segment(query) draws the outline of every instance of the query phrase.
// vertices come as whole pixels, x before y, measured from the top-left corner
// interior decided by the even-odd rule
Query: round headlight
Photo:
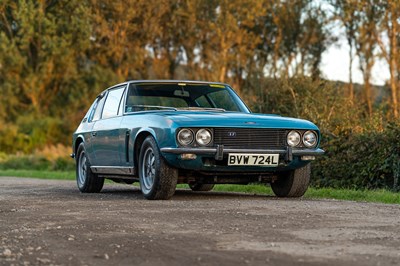
[[[301,141],[301,137],[299,133],[296,131],[290,131],[287,136],[287,142],[289,146],[294,147],[298,146],[299,145]]]
[[[199,129],[196,134],[196,142],[201,146],[205,146],[209,144],[212,140],[212,136],[210,131],[207,129]]]
[[[193,142],[194,138],[194,133],[189,129],[182,129],[178,132],[177,137],[177,139],[179,143],[183,146],[187,146],[191,144]]]
[[[306,147],[312,147],[316,146],[317,142],[317,136],[315,132],[311,131],[308,131],[304,133],[303,138],[303,142]]]

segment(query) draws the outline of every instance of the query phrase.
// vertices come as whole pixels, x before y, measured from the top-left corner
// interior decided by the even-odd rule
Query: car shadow
[[[225,199],[247,199],[251,200],[258,199],[277,199],[277,197],[270,195],[254,194],[238,192],[231,192],[211,191],[203,192],[193,191],[189,189],[182,188],[178,188],[173,196],[170,200],[209,200],[213,198],[218,199],[224,198]],[[140,199],[144,199],[139,187],[133,186],[124,185],[114,186],[116,185],[109,187],[105,186],[100,194],[110,196],[114,195],[115,197],[124,196],[128,196]]]

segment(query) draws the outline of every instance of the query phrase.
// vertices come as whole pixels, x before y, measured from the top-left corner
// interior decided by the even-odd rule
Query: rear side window
[[[100,119],[102,111],[104,104],[106,98],[105,97],[101,97],[103,98],[97,100],[96,106],[94,108],[94,112],[89,119],[89,121],[95,121]]]
[[[107,96],[107,98],[105,102],[102,115],[102,119],[104,119],[117,116],[118,115],[118,111],[121,103],[121,100],[124,90],[125,87],[121,87],[114,89],[110,90]]]

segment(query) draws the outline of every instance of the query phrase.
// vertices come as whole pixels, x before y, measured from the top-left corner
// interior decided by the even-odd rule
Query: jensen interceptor
[[[215,184],[232,184],[269,183],[274,193],[280,197],[301,197],[306,191],[310,182],[310,162],[325,152],[318,147],[321,138],[319,128],[309,121],[276,115],[252,113],[230,86],[222,83],[193,81],[158,80],[128,81],[111,87],[98,95],[73,135],[72,156],[76,161],[76,173],[78,189],[82,192],[101,192],[105,178],[130,184],[138,181],[145,199],[168,199],[172,197],[178,184],[188,184],[193,191],[211,191]]]

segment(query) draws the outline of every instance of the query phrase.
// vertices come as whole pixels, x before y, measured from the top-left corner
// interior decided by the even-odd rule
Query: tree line
[[[317,124],[321,123],[323,132],[335,135],[343,128],[343,121],[353,121],[362,127],[361,121],[371,121],[379,115],[386,121],[395,121],[399,116],[399,32],[400,2],[396,0],[323,0],[319,1],[305,0],[278,1],[258,0],[162,0],[158,1],[140,0],[115,1],[109,0],[0,0],[0,150],[7,153],[26,152],[57,143],[69,144],[71,134],[96,95],[108,86],[130,79],[187,79],[217,81],[230,83],[256,112],[279,112],[283,114],[314,119]],[[349,84],[326,84],[321,78],[321,55],[338,41],[334,31],[335,24],[344,29],[346,40],[350,48]],[[386,86],[377,88],[371,84],[371,71],[377,60],[386,60],[391,76]],[[363,86],[353,84],[351,75],[355,57],[359,60],[364,82]],[[352,111],[343,112],[344,106]]]

